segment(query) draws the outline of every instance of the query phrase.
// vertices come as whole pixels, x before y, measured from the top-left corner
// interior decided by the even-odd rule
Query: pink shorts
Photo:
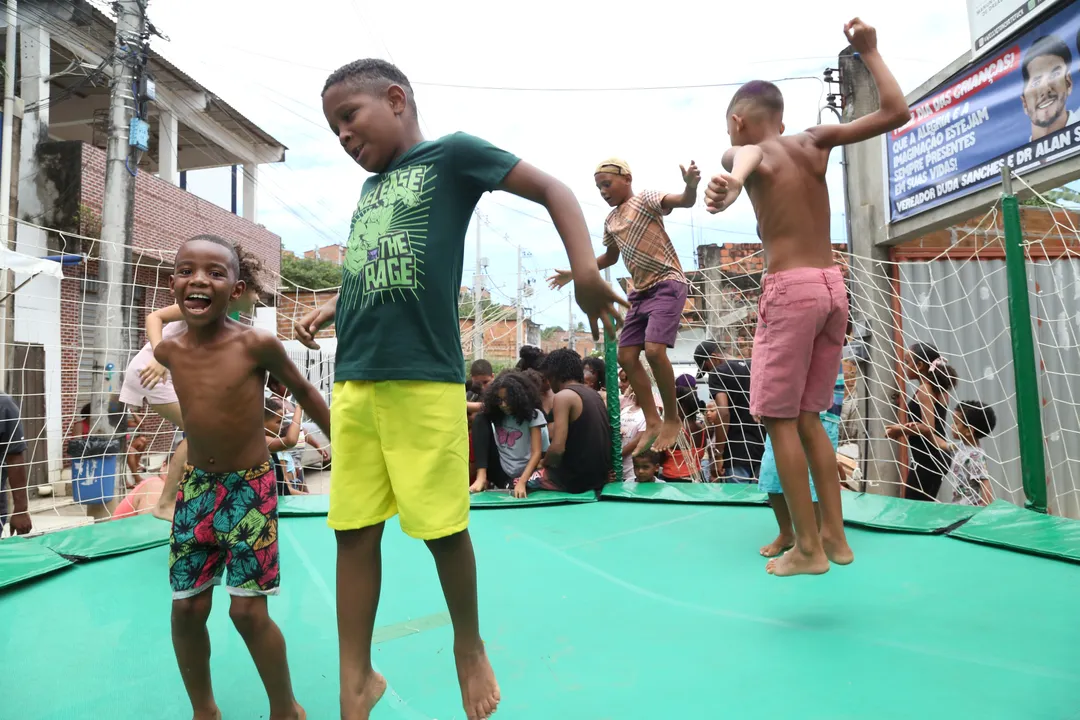
[[[752,414],[764,418],[797,418],[800,412],[820,413],[832,406],[834,389],[841,362],[847,327],[848,303],[843,275],[838,265],[828,268],[798,268],[766,276],[758,307],[758,320],[751,361],[750,409]]]

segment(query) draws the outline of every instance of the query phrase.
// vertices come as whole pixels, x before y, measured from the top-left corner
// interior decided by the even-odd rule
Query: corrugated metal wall
[[[1003,260],[941,260],[928,262],[912,261],[899,263],[900,295],[904,346],[920,341],[935,345],[961,377],[952,401],[975,399],[992,404],[997,414],[997,430],[982,444],[994,462],[991,467],[997,497],[1024,505],[1015,410],[1011,339],[1009,335],[1005,265]],[[1080,518],[1080,409],[1076,390],[1080,389],[1080,265],[1076,259],[1028,264],[1028,276],[1040,373],[1039,384],[1048,473],[1051,479],[1047,494],[1054,514]]]

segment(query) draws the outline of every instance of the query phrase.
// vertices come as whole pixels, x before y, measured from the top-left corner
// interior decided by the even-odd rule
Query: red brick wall
[[[589,332],[574,332],[574,348],[577,353],[583,357],[593,355],[602,350],[602,345],[598,345]],[[541,342],[541,349],[546,353],[556,349],[568,347],[568,339],[569,333],[563,331],[555,333],[549,338]]]
[[[266,271],[266,287],[275,287],[280,270],[280,237],[261,226],[252,223],[148,173],[140,172],[136,178],[133,249],[146,251],[170,261],[183,240],[197,234],[212,233],[237,242],[260,258]],[[98,278],[98,262],[92,259],[83,265],[65,267],[65,276],[72,278],[61,283],[62,362],[63,414],[66,428],[74,423],[80,402],[88,400],[79,396],[79,353],[94,351],[89,342],[83,342],[80,315],[83,297],[83,280]],[[105,152],[84,143],[81,147],[80,200],[80,226],[82,232],[94,237],[99,236],[105,177]],[[138,332],[131,349],[132,357],[146,341],[144,328],[146,314],[174,302],[168,287],[168,274],[144,263],[136,267],[134,283],[143,288],[143,303],[133,310],[131,322]],[[142,429],[146,434],[157,433],[162,423],[151,413]],[[155,451],[167,449],[172,435],[166,425],[154,447]]]
[[[484,341],[484,358],[499,364],[512,364],[517,362],[517,323],[516,319],[505,319],[486,322],[483,327]],[[459,320],[460,332],[463,337],[462,350],[466,358],[471,358],[473,354],[472,340],[463,338],[466,334],[472,332],[474,324],[472,318],[463,318]],[[523,322],[522,335],[522,340],[525,341],[527,330]]]

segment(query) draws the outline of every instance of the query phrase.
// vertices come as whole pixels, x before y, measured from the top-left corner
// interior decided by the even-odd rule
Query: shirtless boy
[[[844,33],[873,76],[879,92],[881,109],[847,124],[817,126],[797,135],[783,136],[783,97],[775,84],[751,81],[737,91],[726,113],[732,145],[722,159],[727,172],[714,176],[706,192],[706,209],[715,214],[732,205],[745,185],[755,210],[768,266],[759,311],[751,371],[751,413],[762,418],[774,449],[781,485],[792,515],[796,544],[787,554],[769,561],[766,569],[773,575],[820,574],[828,571],[831,561],[843,565],[854,561],[842,524],[840,492],[835,453],[818,415],[832,404],[834,383],[841,358],[849,312],[843,274],[834,261],[830,238],[829,198],[825,178],[830,151],[833,147],[861,142],[905,125],[911,117],[902,91],[877,51],[876,31],[857,18],[846,24]],[[807,476],[808,463],[820,503],[822,525],[819,534]]]
[[[161,341],[155,349],[155,359],[171,372],[189,443],[189,459],[177,498],[170,542],[170,582],[173,591],[172,636],[180,671],[197,720],[218,720],[221,716],[214,699],[210,674],[210,644],[206,626],[212,603],[212,588],[228,573],[226,586],[231,598],[230,616],[249,649],[268,694],[271,720],[295,720],[306,715],[293,696],[284,638],[267,612],[267,596],[278,592],[280,582],[277,537],[277,501],[275,475],[264,435],[263,391],[267,372],[280,379],[328,437],[330,422],[328,407],[315,388],[302,377],[275,336],[227,318],[230,303],[245,293],[245,283],[238,279],[238,257],[231,243],[215,236],[201,235],[184,242],[177,254],[170,283],[187,329]]]

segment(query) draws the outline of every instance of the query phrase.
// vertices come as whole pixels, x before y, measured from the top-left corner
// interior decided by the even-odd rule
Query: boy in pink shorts
[[[776,85],[756,80],[741,87],[729,105],[727,123],[733,147],[724,154],[723,163],[728,172],[714,176],[706,192],[706,209],[715,214],[732,205],[745,184],[757,217],[768,269],[759,306],[751,369],[750,412],[762,418],[773,447],[780,481],[794,524],[795,546],[787,553],[768,562],[767,571],[778,576],[825,573],[831,563],[850,564],[854,557],[844,534],[838,474],[834,450],[818,415],[830,407],[846,331],[848,308],[844,277],[834,261],[830,238],[829,198],[825,178],[830,151],[833,147],[860,142],[902,126],[911,118],[902,91],[876,49],[876,31],[856,18],[844,26],[845,35],[873,76],[879,92],[881,109],[847,124],[817,126],[797,135],[783,136],[783,98]],[[807,475],[808,464],[820,502],[821,526],[819,533]]]

